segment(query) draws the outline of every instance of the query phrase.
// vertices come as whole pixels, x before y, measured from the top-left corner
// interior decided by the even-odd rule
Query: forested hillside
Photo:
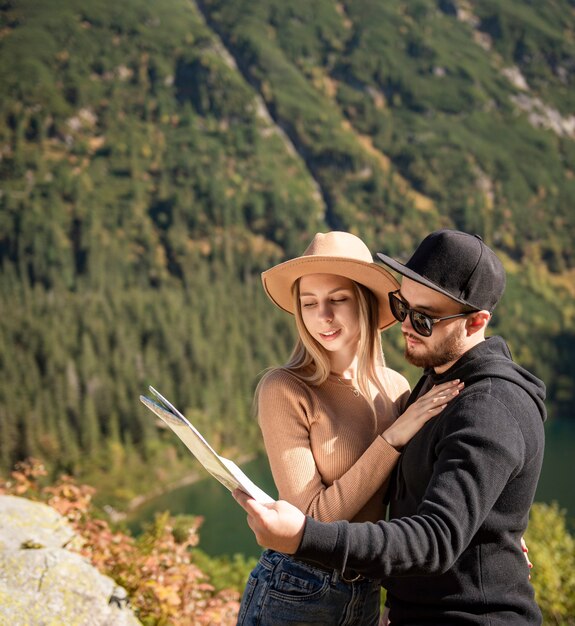
[[[137,399],[150,383],[176,402],[220,449],[253,450],[260,444],[250,399],[259,371],[286,358],[293,336],[288,320],[265,299],[258,274],[270,265],[300,253],[317,230],[345,229],[362,236],[371,248],[405,258],[426,232],[444,225],[478,233],[500,253],[508,271],[508,291],[495,316],[492,330],[506,335],[517,360],[546,380],[552,414],[573,414],[575,279],[573,199],[575,195],[575,10],[573,1],[327,0],[123,0],[1,0],[0,5],[0,474],[28,455],[44,459],[54,472],[72,471],[117,505],[192,465],[172,435],[161,430]],[[415,381],[416,372],[402,364],[400,332],[394,327],[384,338],[388,362]]]

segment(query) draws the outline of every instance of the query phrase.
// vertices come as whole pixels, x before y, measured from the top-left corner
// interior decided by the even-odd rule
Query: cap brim
[[[305,275],[323,273],[344,276],[370,289],[377,297],[379,304],[379,329],[382,330],[396,323],[389,307],[388,292],[399,289],[399,284],[393,276],[385,269],[375,264],[343,257],[321,256],[298,257],[280,264],[262,273],[262,280],[265,291],[272,301],[280,308],[292,314],[294,305],[291,290],[295,281]]]
[[[377,257],[386,265],[400,274],[414,281],[442,294],[459,303],[469,306],[472,306],[464,300],[455,296],[419,274],[410,269],[405,265],[388,256],[381,253],[377,253]]]

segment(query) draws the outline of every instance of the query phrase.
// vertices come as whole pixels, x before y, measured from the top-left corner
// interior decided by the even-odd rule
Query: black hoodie
[[[441,376],[427,371],[412,394],[412,402],[424,387],[458,378],[465,382],[465,388],[439,415],[428,422],[404,449],[392,488],[389,522],[353,524],[347,522],[323,523],[307,518],[302,542],[295,556],[341,570],[353,570],[373,578],[380,578],[387,589],[391,625],[448,624],[541,624],[541,614],[536,604],[520,542],[526,527],[543,460],[545,407],[545,387],[541,381],[513,362],[505,342],[500,337],[493,337],[472,348]]]

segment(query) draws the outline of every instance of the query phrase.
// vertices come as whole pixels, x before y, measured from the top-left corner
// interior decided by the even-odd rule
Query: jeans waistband
[[[300,558],[291,557],[296,560],[321,570],[344,582],[349,584],[367,579],[366,577],[353,570],[345,570],[344,572],[331,568],[325,566],[312,561]]]

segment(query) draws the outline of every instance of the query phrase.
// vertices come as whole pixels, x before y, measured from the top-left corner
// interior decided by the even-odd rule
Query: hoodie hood
[[[501,337],[495,336],[485,340],[467,352],[448,370],[438,375],[432,370],[426,371],[433,383],[437,384],[458,378],[469,385],[481,379],[490,378],[499,378],[515,384],[522,388],[532,399],[538,408],[542,421],[546,420],[547,414],[544,402],[546,394],[545,384],[531,373],[513,361],[511,353],[505,341]]]

